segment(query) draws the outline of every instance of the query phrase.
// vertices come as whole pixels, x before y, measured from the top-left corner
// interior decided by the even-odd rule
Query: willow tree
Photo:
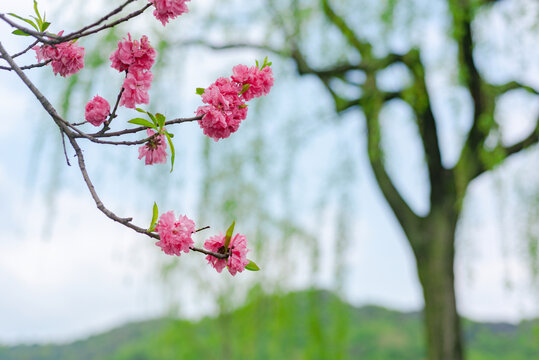
[[[407,49],[379,51],[353,14],[362,10],[364,2],[322,0],[317,3],[297,0],[268,2],[274,28],[263,44],[241,41],[224,45],[208,44],[218,49],[242,46],[262,48],[290,58],[295,62],[297,71],[302,76],[316,76],[333,99],[337,113],[355,111],[362,114],[357,120],[366,122],[368,158],[378,186],[403,230],[415,257],[419,279],[423,288],[428,356],[431,360],[464,358],[461,326],[456,306],[454,266],[456,229],[468,187],[477,177],[502,163],[510,156],[536,144],[539,138],[539,119],[534,128],[522,141],[508,145],[502,141],[495,112],[498,98],[511,90],[520,89],[536,95],[538,90],[515,81],[495,84],[488,80],[478,68],[474,40],[474,20],[479,13],[497,1],[479,0],[446,0],[445,20],[449,23],[452,40],[458,49],[456,65],[460,87],[465,89],[473,106],[471,126],[466,135],[457,161],[448,167],[442,160],[438,115],[432,105],[432,92],[427,85],[426,74],[429,70],[425,63],[425,47],[412,43]],[[422,146],[430,184],[430,207],[426,215],[415,212],[399,191],[388,169],[387,162],[383,156],[381,114],[386,105],[395,101],[406,104],[413,114]],[[378,75],[396,65],[406,68],[410,81],[398,90],[387,91],[380,86]],[[306,46],[305,39],[314,28],[310,20],[317,15],[318,26],[324,22],[328,30],[339,35],[317,43],[319,50],[317,58],[311,54],[314,45]],[[387,1],[395,9],[398,1]],[[360,91],[348,91],[353,86]],[[320,52],[328,55],[320,59]],[[342,56],[332,56],[336,52]],[[279,42],[278,34],[283,35]]]

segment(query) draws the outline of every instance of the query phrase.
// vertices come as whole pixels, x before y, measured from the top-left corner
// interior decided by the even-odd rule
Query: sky
[[[167,314],[173,301],[182,317],[194,318],[216,312],[213,300],[197,298],[187,290],[196,286],[197,279],[182,278],[182,292],[172,290],[161,279],[162,253],[148,240],[110,221],[97,210],[88,193],[76,168],[66,166],[63,156],[46,144],[36,153],[36,145],[47,118],[35,99],[13,73],[0,70],[0,105],[4,120],[0,135],[0,187],[0,300],[0,343],[68,341],[102,331],[127,322]],[[511,225],[514,219],[500,203],[509,199],[498,196],[500,189],[514,188],[519,172],[539,158],[536,151],[517,156],[493,176],[482,176],[471,185],[467,199],[468,206],[457,242],[456,279],[458,307],[462,315],[476,320],[517,322],[525,318],[538,316],[537,294],[530,290],[530,275],[517,250],[520,244],[517,230]],[[417,310],[422,306],[421,290],[416,276],[414,260],[402,232],[376,186],[365,156],[357,146],[357,158],[359,210],[351,229],[355,239],[353,252],[346,256],[347,271],[341,295],[355,305],[377,304],[404,311]],[[148,222],[154,197],[166,201],[158,191],[139,194],[140,188],[122,177],[122,169],[113,169],[100,158],[106,153],[88,151],[89,172],[96,177],[96,185],[109,206],[120,214],[130,213],[140,225]],[[410,199],[415,210],[425,211],[425,198],[421,175],[414,163],[420,156],[416,144],[405,142],[402,135],[413,130],[407,121],[396,121],[388,135],[391,140],[392,170],[398,172],[397,186]],[[210,51],[199,50],[198,56],[184,61],[182,93],[211,81],[215,73],[223,72],[222,66],[241,57],[253,56],[250,52],[216,58]],[[283,100],[281,109],[273,109],[278,115],[293,110],[307,116],[312,113],[312,98],[316,96],[320,107],[332,105],[314,79],[305,78],[276,85],[271,94],[288,93],[299,94],[294,104]],[[509,141],[525,132],[539,108],[538,100],[518,96],[504,101],[499,112],[511,113],[512,125],[507,126]],[[313,164],[331,162],[321,144],[339,144],[340,139],[330,133],[314,136],[299,155],[306,173],[313,172]],[[327,235],[329,240],[324,243],[322,260],[314,281],[317,286],[333,289],[335,284],[333,267],[337,261],[333,248],[336,240]],[[195,124],[189,124],[178,140],[187,166],[197,166],[189,158],[194,152],[188,138],[202,136]],[[46,67],[29,73],[30,78],[45,88],[52,99],[58,100],[54,85],[66,80],[39,75],[51,69]],[[300,260],[297,272],[286,282],[289,290],[309,287],[314,280],[303,269]],[[10,36],[6,24],[0,23],[0,41],[11,53],[21,48],[21,39]],[[361,134],[361,125],[352,119],[356,114],[345,114],[339,121],[350,134],[350,142]],[[0,12],[31,13],[30,0],[17,2],[2,2]],[[134,161],[137,154],[134,148],[108,155],[135,165],[134,175],[140,173],[144,167]],[[71,14],[73,7],[58,10],[59,1],[42,0],[39,7],[52,9],[49,14]],[[191,255],[180,258],[192,269],[206,266],[201,256]],[[245,273],[232,279],[245,289],[256,280],[256,274]],[[57,172],[62,186],[53,192],[47,191],[48,181],[50,172]],[[191,97],[181,105],[187,116],[198,106],[196,97]],[[177,210],[187,212],[193,200],[187,195]],[[210,281],[219,281],[221,275],[205,270],[199,270]],[[320,233],[333,234],[335,224],[328,223]],[[306,226],[316,226],[307,213],[303,221]],[[434,30],[429,41],[442,46]],[[197,14],[188,14],[185,21],[192,24]],[[444,79],[432,78],[431,85],[435,86]],[[451,153],[451,139],[446,140],[447,153]],[[153,174],[167,174],[166,170],[159,168]],[[44,139],[59,141],[59,137],[49,136]],[[537,171],[531,177],[539,181]],[[539,83],[536,71],[533,82]],[[22,61],[33,61],[31,55]],[[500,228],[500,217],[506,224]],[[96,11],[96,4],[87,11]],[[328,208],[329,217],[335,209]]]

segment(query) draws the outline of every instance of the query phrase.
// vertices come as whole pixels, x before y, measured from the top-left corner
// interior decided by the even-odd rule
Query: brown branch
[[[66,35],[66,37],[71,36],[78,34],[85,33],[83,32],[97,26],[102,23],[108,19],[112,16],[119,13],[129,4],[137,0],[127,0],[126,2],[110,12],[95,22],[82,28],[77,31],[70,34]]]
[[[30,90],[41,104],[45,110],[49,113],[53,120],[60,128],[63,131],[68,135],[71,133],[68,127],[67,122],[60,117],[53,106],[46,98],[35,86],[28,78],[21,68],[16,64],[12,58],[7,52],[0,41],[0,53],[23,82]]]
[[[127,15],[124,17],[110,23],[101,26],[92,30],[86,30],[93,27],[94,27],[108,18],[116,13],[117,8],[103,18],[106,18],[103,20],[101,19],[96,22],[77,31],[64,36],[56,36],[46,32],[35,31],[20,25],[6,17],[5,14],[0,14],[0,18],[11,26],[24,32],[34,37],[44,44],[52,45],[61,43],[91,35],[112,27],[129,20],[141,14],[153,4],[149,3],[140,9]],[[121,6],[120,12],[124,6],[133,1],[131,0]]]
[[[121,97],[124,91],[125,90],[123,86],[122,86],[117,97],[113,110],[110,114],[109,119],[105,122],[103,128],[97,133],[100,134],[104,134],[108,129],[109,131],[109,126],[113,119],[117,116],[116,112],[118,108]],[[127,75],[127,70],[126,72],[126,77]]]
[[[148,127],[140,126],[140,127],[129,129],[127,129],[115,132],[100,133],[100,132],[92,134],[86,134],[89,136],[96,138],[108,137],[123,136],[121,135],[136,133],[141,131],[145,131]],[[196,116],[191,118],[179,118],[171,120],[165,122],[165,126],[187,122],[196,121],[201,120],[202,116]],[[79,136],[75,134],[75,138],[83,137],[85,136]]]
[[[77,156],[78,164],[85,183],[98,209],[108,217],[113,220],[139,233],[144,234],[155,239],[160,239],[159,235],[149,232],[145,229],[137,226],[131,223],[132,218],[121,218],[104,206],[95,189],[86,169],[83,153],[76,140],[78,136],[83,137],[95,142],[111,144],[117,145],[124,144],[124,145],[145,142],[152,138],[154,135],[142,140],[135,142],[112,142],[99,140],[94,138],[90,135],[84,134],[73,125],[67,122],[60,116],[52,105],[40,91],[35,86],[24,73],[21,67],[16,64],[0,42],[0,54],[8,63],[10,67],[21,79],[34,95],[51,117],[60,129],[62,136],[62,141],[64,141],[64,133],[66,135]],[[213,256],[220,259],[225,259],[229,257],[231,253],[222,254],[195,247],[189,248],[194,251]],[[164,124],[168,125],[190,121],[200,120],[201,116],[190,118],[180,118],[169,121]],[[141,131],[147,128],[139,128],[126,130],[112,135],[117,136],[124,134]],[[65,147],[65,141],[64,144],[64,153],[69,164]],[[69,128],[75,130],[78,134],[71,132]],[[197,230],[198,232],[209,227],[205,227]],[[106,137],[112,133],[101,135]]]
[[[53,60],[51,59],[48,60],[42,63],[33,64],[31,65],[21,66],[20,69],[23,70],[31,69],[36,68],[42,67],[47,65]],[[2,70],[12,71],[15,70],[11,67],[0,66],[1,71]]]
[[[71,166],[68,155],[67,156],[67,151],[65,143],[65,136],[64,132],[60,129],[60,132],[62,140],[62,145],[65,158],[66,162],[68,166]]]
[[[202,248],[193,247],[188,248],[191,250],[202,253],[204,254],[213,256],[220,259],[225,259],[229,257],[230,256],[230,252],[229,252],[225,254],[216,253],[211,251],[206,250]]]
[[[101,140],[90,135],[86,134],[79,130],[75,128],[74,128],[79,135],[79,136],[75,135],[76,138],[82,138],[90,140],[92,142],[100,144],[115,145],[123,145],[130,146],[143,144],[149,141],[158,135],[158,133],[153,134],[146,138],[140,140],[132,141],[113,141]]]
[[[10,56],[13,58],[13,59],[24,54],[34,47],[34,46],[38,44],[39,42],[40,41],[36,40],[26,48],[20,52]]]
[[[92,197],[98,209],[111,219],[137,232],[159,240],[160,239],[159,235],[148,231],[148,230],[137,226],[131,223],[132,218],[120,218],[113,212],[106,208],[100,199],[90,178],[87,172],[82,151],[74,138],[68,135],[68,138],[77,156],[79,168]],[[190,247],[191,250],[214,256],[221,259],[227,258],[230,254],[221,254],[194,247]],[[205,229],[203,228],[198,230]]]
[[[48,43],[48,40],[44,37],[49,35],[45,32],[39,32],[25,27],[18,24],[7,17],[6,17],[4,13],[0,14],[0,19],[1,19],[11,26],[28,34],[32,36],[41,42],[46,43]]]
[[[56,37],[51,37],[56,40],[48,41],[44,42],[52,45],[53,44],[62,43],[68,41],[88,36],[97,33],[106,29],[111,28],[119,24],[127,21],[143,13],[147,9],[152,6],[152,3],[149,3],[140,9],[122,18],[108,24],[103,25],[95,29],[86,31],[79,32],[75,32],[64,36]]]

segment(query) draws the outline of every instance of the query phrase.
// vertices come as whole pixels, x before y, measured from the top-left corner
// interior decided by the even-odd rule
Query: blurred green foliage
[[[250,292],[247,305],[228,313],[194,322],[184,320],[162,319],[133,323],[100,335],[65,345],[21,346],[0,348],[0,358],[16,360],[29,359],[37,360],[54,359],[162,360],[169,359],[412,359],[417,360],[425,357],[422,333],[421,313],[401,313],[372,306],[357,308],[346,303],[330,292],[317,290],[304,291],[283,295],[264,295],[257,286]],[[539,328],[539,321],[523,321],[519,326],[497,323],[479,323],[465,321],[464,327],[469,359],[523,360],[539,358],[539,331],[532,331]]]

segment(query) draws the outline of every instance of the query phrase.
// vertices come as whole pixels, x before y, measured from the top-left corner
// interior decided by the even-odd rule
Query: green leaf
[[[156,117],[159,128],[160,129],[162,129],[164,127],[165,121],[166,120],[165,116],[159,113],[156,113],[155,116]]]
[[[267,59],[268,61],[267,55],[264,59],[264,61],[262,67],[259,69],[261,70],[272,65],[272,62],[268,62]]]
[[[247,259],[249,260],[249,262],[246,266],[245,269],[251,271],[259,271],[260,269],[256,263],[251,260]]]
[[[238,94],[241,95],[247,91],[249,89],[250,85],[251,84],[243,84],[243,86],[241,92]]]
[[[48,29],[51,23],[49,22],[44,22],[42,25],[41,31],[44,32]]]
[[[157,202],[154,202],[153,209],[153,213],[151,223],[149,229],[148,227],[148,232],[151,232],[155,230],[155,225],[157,221],[158,215],[158,207],[156,203]]]
[[[157,127],[153,124],[147,120],[142,118],[135,118],[128,121],[128,123],[132,123],[132,124],[144,126],[150,128],[157,130]]]
[[[201,95],[204,94],[205,90],[204,88],[196,88],[196,93],[197,95]]]
[[[235,225],[235,219],[233,222],[227,230],[225,240],[225,254],[227,250],[231,240]]]
[[[249,106],[246,104],[242,105],[239,105],[239,108],[245,108]]]
[[[38,18],[37,18],[34,16],[30,15],[30,17],[32,17],[36,22],[38,27],[41,28],[42,26],[42,21]]]
[[[43,22],[38,10],[37,4],[37,0],[34,0],[34,8],[35,12],[39,19],[39,22]]]
[[[140,108],[135,108],[135,110],[142,113],[146,114],[148,113],[144,110]]]
[[[156,118],[152,113],[148,112],[147,113],[148,115],[155,125],[158,126],[158,123]]]
[[[171,173],[173,170],[174,163],[175,157],[175,150],[172,141],[171,137],[172,134],[167,133],[169,132],[165,132],[165,137],[166,135],[171,151]]]
[[[19,29],[15,30],[12,33],[12,34],[26,36],[30,36],[30,35],[26,33],[21,30],[17,30]]]
[[[39,29],[37,25],[31,20],[30,19],[26,19],[13,13],[8,13],[8,15],[9,15],[24,21],[29,24],[37,30],[35,31],[39,31]]]

